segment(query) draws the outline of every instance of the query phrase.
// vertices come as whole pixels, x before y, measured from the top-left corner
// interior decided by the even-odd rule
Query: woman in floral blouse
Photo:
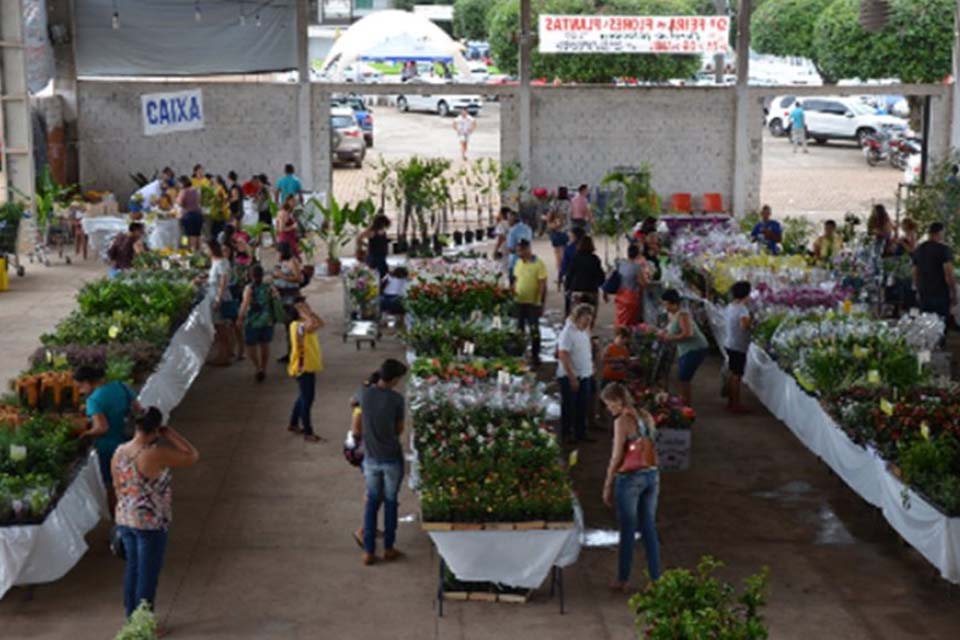
[[[159,575],[163,565],[169,527],[172,517],[171,468],[191,466],[199,460],[199,453],[191,443],[171,428],[162,426],[162,413],[155,407],[151,407],[136,419],[136,429],[133,439],[117,448],[112,460],[112,473],[117,499],[115,522],[126,562],[124,578],[124,606],[128,618],[144,599],[153,609]]]

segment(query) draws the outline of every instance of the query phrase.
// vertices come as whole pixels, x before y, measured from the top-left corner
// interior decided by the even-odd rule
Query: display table
[[[784,371],[761,349],[751,346],[749,351],[745,382],[771,413],[784,422],[803,444],[822,460],[852,489],[870,504],[880,509],[885,518],[898,534],[938,569],[943,579],[960,584],[960,518],[949,518],[932,506],[890,472],[886,463],[873,448],[856,445],[825,411],[819,401],[802,390],[793,377]]]
[[[687,227],[693,227],[717,225],[728,225],[732,219],[730,216],[723,214],[705,214],[701,215],[693,214],[669,214],[658,217],[658,221],[666,224],[668,231],[672,235]]]
[[[96,452],[92,451],[85,464],[68,487],[54,509],[40,525],[0,527],[0,599],[12,586],[49,582],[61,578],[75,565],[88,549],[84,537],[101,519],[109,515],[105,491],[96,458]],[[204,364],[214,336],[211,298],[205,297],[193,310],[174,334],[156,369],[143,386],[138,399],[143,406],[157,406],[168,419],[169,414],[182,400]]]
[[[131,221],[128,216],[101,216],[99,217],[84,217],[81,222],[82,227],[89,241],[89,247],[94,255],[105,256],[105,252],[116,235],[127,231]],[[146,243],[152,249],[178,249],[180,240],[180,228],[178,219],[159,219],[152,222],[143,221],[146,228]]]

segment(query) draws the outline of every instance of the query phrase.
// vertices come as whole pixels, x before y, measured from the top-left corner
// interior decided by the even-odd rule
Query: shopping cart
[[[343,341],[354,340],[359,351],[363,342],[369,343],[372,348],[376,348],[376,343],[382,336],[380,298],[380,280],[378,272],[362,264],[341,271],[344,294],[344,324]]]
[[[67,214],[62,215],[51,215],[44,225],[43,229],[35,229],[34,237],[35,237],[34,249],[28,256],[31,263],[35,261],[48,267],[51,266],[51,247],[55,248],[58,258],[62,259],[68,266],[72,262],[70,256],[64,256],[64,245],[70,245],[74,240],[75,229],[73,221]],[[24,218],[30,218],[30,214],[24,212]]]

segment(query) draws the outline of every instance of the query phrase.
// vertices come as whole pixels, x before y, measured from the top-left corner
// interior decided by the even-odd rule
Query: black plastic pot
[[[409,244],[409,251],[412,253],[419,251],[421,243],[419,239],[415,238],[416,239],[411,240]]]
[[[488,226],[487,229],[487,236],[491,238],[495,237],[496,231],[496,227],[494,226]]]
[[[476,239],[478,242],[483,240],[485,236],[485,229],[483,228],[478,228],[476,231]]]
[[[464,240],[464,236],[463,232],[459,231],[454,231],[452,235],[454,244],[458,246],[462,245]]]
[[[401,238],[396,242],[394,244],[394,254],[405,254],[409,249],[409,244],[405,238]]]
[[[437,256],[441,256],[443,252],[443,244],[437,236],[434,236],[432,245],[434,254]]]
[[[465,233],[465,242],[468,244],[473,242],[474,240],[474,232],[471,230],[467,230]]]

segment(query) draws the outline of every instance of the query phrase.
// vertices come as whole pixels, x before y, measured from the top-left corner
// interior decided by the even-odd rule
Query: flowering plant
[[[466,275],[437,276],[428,280],[419,280],[408,290],[405,304],[409,313],[418,318],[465,318],[476,314],[489,315],[508,311],[508,306],[514,296],[512,291],[482,277],[476,278]]]
[[[468,343],[473,345],[470,355],[482,358],[518,357],[523,355],[526,348],[526,341],[524,335],[512,327],[506,328],[501,323],[501,328],[496,328],[490,320],[466,322],[458,320],[443,320],[429,321],[417,320],[406,333],[406,341],[409,347],[421,357],[432,357],[451,358],[463,352]]]
[[[657,428],[690,429],[695,421],[696,413],[691,407],[685,406],[679,397],[671,395],[666,391],[657,387],[652,387],[637,383],[630,386],[637,406],[647,410],[653,417]]]
[[[379,304],[379,274],[365,265],[359,264],[345,272],[345,285],[354,309],[360,319],[371,319],[377,316]]]
[[[425,379],[429,384],[438,381],[445,381],[458,380],[468,384],[474,381],[482,381],[494,376],[500,371],[506,371],[512,376],[524,375],[529,370],[522,360],[515,358],[502,358],[487,360],[480,359],[467,362],[457,362],[447,358],[420,358],[414,362],[411,372],[414,377]]]

